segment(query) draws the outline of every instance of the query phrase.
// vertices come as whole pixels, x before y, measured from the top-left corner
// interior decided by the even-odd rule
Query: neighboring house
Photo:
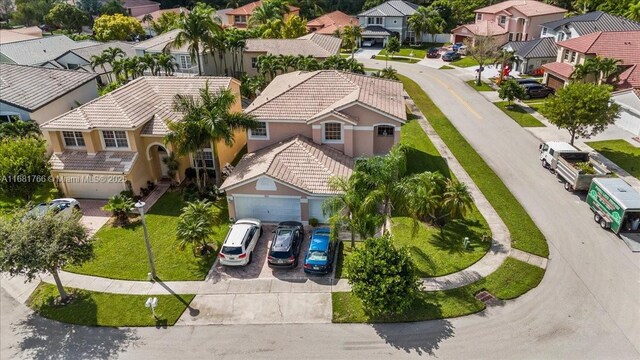
[[[67,70],[51,69],[43,67],[0,63],[0,123],[11,122],[18,120],[31,120],[41,124],[97,97],[98,93],[95,74]]]
[[[216,15],[220,20],[220,22],[223,27],[227,27],[231,25],[230,24],[228,14],[229,11],[234,10],[231,8],[228,8],[224,9],[216,10]]]
[[[66,36],[61,35],[49,36],[41,38],[19,41],[6,44],[0,44],[0,63],[8,63],[24,65],[30,65],[47,66],[57,68],[61,66],[49,63],[67,51],[98,44],[98,42],[92,41],[74,41]]]
[[[333,35],[339,30],[346,26],[355,26],[359,25],[357,18],[346,14],[340,11],[334,11],[314,19],[307,22],[307,31],[320,34]]]
[[[160,10],[160,3],[148,0],[124,0],[123,5],[124,8],[130,16],[136,17],[154,12]]]
[[[415,42],[415,34],[408,26],[408,17],[414,14],[419,5],[407,1],[391,0],[365,11],[361,12],[357,17],[362,30],[362,36],[361,41],[366,41],[370,42],[375,46],[385,46],[387,39],[391,36],[398,36],[402,42]]]
[[[38,38],[42,38],[42,31],[38,26],[29,27],[6,29],[0,29],[0,44],[6,44],[15,42],[19,41],[36,39]]]
[[[261,126],[248,131],[247,145],[249,153],[244,156],[220,188],[227,193],[230,217],[235,218],[253,217],[268,222],[295,220],[306,223],[313,217],[326,224],[327,219],[322,210],[322,202],[336,193],[329,188],[329,179],[334,176],[347,177],[351,175],[355,158],[387,153],[400,140],[400,129],[407,119],[403,88],[401,82],[330,70],[321,70],[313,72],[293,72],[277,76],[244,112],[254,116]]]
[[[95,55],[100,56],[103,52],[103,51],[111,47],[116,48],[120,48],[125,53],[125,57],[131,57],[136,56],[136,53],[132,43],[117,41],[112,41],[82,48],[70,50],[56,58],[55,61],[63,67],[67,69],[76,69],[87,72],[99,74],[98,81],[102,84],[107,84],[109,81],[108,75],[113,71],[109,64],[104,64],[104,69],[101,65],[93,69],[91,65],[91,58]]]
[[[504,45],[503,49],[513,52],[516,58],[515,64],[513,70],[517,71],[523,74],[540,74],[542,71],[541,65],[555,61],[557,56],[557,48],[555,39],[552,37],[544,37],[535,40],[515,42],[510,42]]]
[[[181,13],[189,14],[189,10],[185,8],[181,7],[177,7],[177,8],[157,10],[150,13],[140,15],[136,17],[140,22],[144,29],[147,34],[152,36],[156,36],[157,34],[151,27],[151,21],[155,22],[159,20],[159,19],[163,14],[168,13],[183,14]],[[152,19],[150,22],[144,22],[143,20],[146,15],[150,15]]]
[[[640,136],[640,64],[634,64],[622,72],[619,76],[619,81],[615,83],[616,89],[612,94],[612,99],[621,106],[620,116],[616,121],[616,125],[630,132],[635,135]]]
[[[198,75],[198,67],[195,59],[192,58],[188,50],[188,43],[179,48],[169,48],[170,44],[181,30],[176,29],[159,35],[138,43],[134,47],[137,56],[143,56],[147,53],[152,54],[161,53],[167,51],[173,56],[177,64],[176,75]],[[214,73],[214,63],[210,54],[202,50],[200,56],[203,75],[210,75]]]
[[[597,32],[563,41],[557,43],[558,50],[555,62],[545,64],[542,66],[545,72],[543,82],[549,86],[558,89],[566,85],[571,79],[571,75],[574,71],[575,65],[584,63],[586,59],[593,58],[597,56],[605,58],[613,58],[621,61],[620,65],[623,70],[636,64],[640,64],[640,31],[625,31],[623,32]],[[586,79],[588,81],[595,81],[594,77]]]
[[[632,21],[626,18],[612,15],[602,11],[595,11],[581,15],[569,17],[541,24],[541,37],[553,37],[558,41],[562,41],[589,34],[600,31],[627,31],[640,30],[640,23]]]
[[[262,5],[262,1],[255,1],[242,6],[231,10],[226,12],[228,24],[231,26],[238,28],[247,28],[252,14],[255,8]],[[289,12],[284,16],[285,20],[290,16],[295,15],[299,15],[300,8],[288,4]]]
[[[271,55],[291,55],[295,56],[299,55],[308,56],[312,56],[319,60],[323,60],[330,56],[339,54],[342,40],[334,36],[311,33],[295,39],[247,39],[243,59],[245,73],[249,75],[257,75],[258,71],[257,64],[259,56],[270,54]]]
[[[494,36],[499,46],[511,41],[527,41],[539,38],[541,33],[541,24],[557,20],[563,19],[567,10],[541,2],[532,0],[508,0],[475,10],[475,23],[458,26],[452,30],[451,42],[457,43],[468,39],[473,43],[475,36]]]
[[[241,111],[239,84],[237,80],[226,77],[140,77],[105,95],[41,125],[41,130],[49,138],[54,152],[51,158],[52,175],[61,180],[59,184],[67,197],[106,199],[128,188],[136,193],[150,181],[155,182],[167,176],[167,169],[161,160],[172,151],[171,146],[165,145],[164,137],[168,132],[165,121],[181,121],[182,115],[173,110],[174,99],[177,94],[198,96],[208,81],[211,93],[218,93],[220,89],[230,89],[237,97],[231,111]],[[205,150],[204,167],[213,169],[215,160],[222,166],[234,159],[245,144],[246,134],[239,130],[235,135],[235,143],[231,148],[221,143],[217,143],[218,159],[214,159],[211,146]],[[178,181],[184,178],[185,170],[193,164],[190,156],[179,157]]]

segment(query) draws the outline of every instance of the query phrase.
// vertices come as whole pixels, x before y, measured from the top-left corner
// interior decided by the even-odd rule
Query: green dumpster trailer
[[[586,201],[594,213],[594,220],[599,223],[603,229],[611,229],[614,233],[624,237],[628,237],[640,243],[640,193],[633,188],[623,180],[618,178],[597,178],[592,180]]]

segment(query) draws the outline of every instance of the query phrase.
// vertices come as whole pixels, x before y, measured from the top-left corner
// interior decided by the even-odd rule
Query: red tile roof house
[[[528,0],[509,0],[475,10],[476,17],[475,23],[458,26],[452,30],[451,42],[455,43],[463,41],[469,37],[472,41],[475,36],[494,36],[498,46],[511,41],[525,41],[540,38],[541,29],[540,24],[561,19],[565,16],[567,10],[538,1]]]
[[[262,5],[262,1],[255,1],[242,6],[231,10],[226,13],[228,17],[228,21],[229,25],[238,28],[248,28],[249,20],[255,8]],[[290,16],[295,15],[299,15],[300,8],[294,6],[288,5],[289,11],[285,16],[285,20]]]
[[[252,104],[245,109],[246,113],[254,115],[260,123],[260,127],[248,131],[247,145],[249,153],[245,155],[222,185],[221,190],[226,192],[231,218],[257,218],[265,222],[292,220],[308,223],[310,218],[318,219],[322,223],[327,223],[327,217],[322,211],[322,202],[336,193],[327,185],[331,177],[349,177],[353,170],[354,158],[387,153],[393,145],[399,142],[401,126],[406,122],[406,107],[401,82],[330,70],[321,70],[313,72],[293,72],[276,77]]]
[[[350,26],[359,25],[359,21],[354,17],[346,14],[340,11],[335,11],[321,16],[307,22],[307,30],[310,32],[314,32],[319,34],[334,35],[336,31],[346,26]]]

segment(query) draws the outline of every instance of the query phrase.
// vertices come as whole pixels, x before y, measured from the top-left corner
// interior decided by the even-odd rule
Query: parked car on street
[[[449,62],[457,60],[461,58],[461,56],[458,52],[450,51],[442,55],[442,60],[445,61]]]
[[[537,83],[533,84],[533,83],[520,84],[525,90],[525,94],[524,99],[539,98],[545,98],[555,93],[555,91],[553,88]]]
[[[304,227],[301,223],[294,221],[280,222],[274,231],[274,235],[268,257],[268,266],[274,268],[295,268],[298,264],[298,257],[304,237]]]
[[[311,236],[310,245],[308,250],[306,253],[304,263],[304,272],[310,274],[326,274],[332,271],[334,248],[330,238],[330,228],[319,228],[314,230]]]
[[[435,47],[431,47],[433,48],[429,48],[427,52],[427,58],[437,58],[439,55],[439,48]]]
[[[219,263],[226,266],[244,266],[251,263],[254,250],[262,231],[261,221],[256,219],[241,219],[231,226],[224,241],[223,245],[219,253]]]
[[[40,203],[31,209],[26,215],[31,217],[40,218],[44,216],[48,211],[52,211],[54,214],[59,215],[70,216],[74,210],[80,211],[80,206],[79,202],[75,199],[71,198],[62,198],[58,199],[55,199],[49,202]]]

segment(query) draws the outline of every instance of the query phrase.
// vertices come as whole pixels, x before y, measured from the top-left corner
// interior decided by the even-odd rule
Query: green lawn
[[[513,103],[509,106],[507,101],[493,103],[507,115],[515,121],[522,127],[545,127],[545,125],[537,119],[530,114],[526,112],[524,108],[518,105]]]
[[[640,179],[640,148],[632,145],[624,140],[610,140],[606,141],[601,141],[587,142],[588,145],[619,166],[636,178]]]
[[[33,196],[30,202],[32,204],[36,204],[54,199],[58,196],[57,190],[55,188],[52,182],[47,182],[42,185],[36,192]],[[3,195],[0,198],[0,216],[9,214],[13,212],[17,208],[26,206],[29,202],[21,198]]]
[[[421,127],[418,121],[414,120],[409,120],[401,129],[400,143],[405,146],[407,153],[407,171],[412,174],[428,171],[438,171],[447,177],[450,177],[450,172],[447,164]],[[412,119],[412,115],[408,118]]]
[[[427,320],[457,317],[474,313],[484,309],[485,305],[473,296],[482,290],[487,290],[500,299],[505,300],[517,297],[536,287],[543,277],[544,270],[513,258],[507,258],[503,264],[493,273],[486,278],[474,283],[457,289],[444,291],[421,292],[410,308],[403,313],[393,317],[371,317],[366,314],[360,300],[350,292],[332,292],[333,322],[338,323],[366,323],[422,321]]]
[[[410,63],[416,63],[421,60],[419,59],[409,58],[393,57],[389,56],[387,60],[386,56],[380,55],[376,55],[375,58],[377,60],[387,61],[392,61]]]
[[[448,70],[455,69],[454,67],[446,65],[441,66],[439,69],[442,70]]]
[[[164,281],[181,280],[203,280],[215,259],[215,254],[204,257],[195,257],[189,247],[183,251],[177,249],[177,242],[175,238],[175,231],[180,211],[184,205],[180,191],[166,193],[146,214],[146,220],[158,278]],[[66,267],[64,270],[84,274],[117,279],[136,280],[146,280],[149,269],[142,226],[136,219],[131,225],[124,227],[113,227],[108,224],[98,231],[96,235],[95,252],[96,258],[80,267]],[[220,227],[216,227],[215,240],[217,249],[225,237],[228,230],[228,225],[226,221]],[[216,208],[223,213],[222,219],[228,218],[225,199],[221,199],[216,204]]]
[[[511,234],[513,247],[528,252],[544,257],[548,257],[548,246],[544,237],[531,218],[509,190],[500,179],[466,140],[449,121],[446,117],[419,86],[413,80],[401,75],[397,75],[404,84],[404,88],[412,98],[453,154],[463,166],[506,224]]]
[[[459,67],[469,67],[476,66],[479,64],[473,58],[464,56],[460,59],[451,62],[451,64]]]
[[[71,288],[65,289],[74,296],[74,301],[64,306],[55,305],[53,301],[59,294],[55,285],[41,283],[29,298],[28,305],[41,316],[65,323],[94,326],[122,327],[127,326],[173,326],[193,299],[194,295],[157,295],[158,303],[156,310],[157,319],[152,316],[150,309],[145,307],[145,303],[149,295],[127,295],[95,292]]]
[[[350,256],[354,250],[351,246],[350,241],[342,241],[339,246],[337,250],[337,254],[336,267],[334,276],[336,279],[343,278],[348,278],[348,273],[344,267],[344,260]],[[357,241],[355,243],[355,250],[363,246],[363,242]]]
[[[478,91],[484,92],[485,91],[496,91],[484,82],[481,82],[481,85],[479,86],[476,85],[476,80],[470,80],[465,82],[473,88]]]
[[[428,49],[432,47],[440,47],[444,44],[440,43],[425,43],[419,46],[407,46],[401,47],[400,52],[393,55],[401,56],[405,56],[409,57],[413,52],[413,57],[420,59],[424,58]],[[378,55],[383,55],[388,54],[384,48]]]

